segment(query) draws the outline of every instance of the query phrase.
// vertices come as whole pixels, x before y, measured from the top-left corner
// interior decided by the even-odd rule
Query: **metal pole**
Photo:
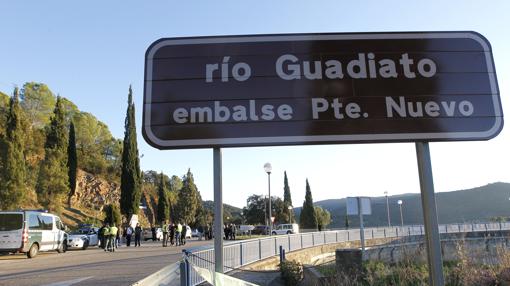
[[[444,281],[442,265],[441,248],[435,198],[431,163],[430,152],[428,142],[415,142],[417,158],[419,175],[420,180],[421,196],[425,230],[425,236],[427,248],[429,275],[429,285],[436,286],[444,286]]]
[[[401,223],[401,227],[403,228],[404,227],[403,220],[402,208],[402,204],[399,204],[400,211]]]
[[[388,196],[386,191],[386,199],[387,209],[387,213],[388,227],[391,227],[390,216],[389,205],[389,201]]]
[[[215,236],[214,243],[215,265],[215,271],[219,273],[223,273],[223,215],[222,192],[222,163],[221,148],[214,148],[213,151],[214,195],[215,208],[214,219],[214,232]]]
[[[357,197],[358,208],[360,225],[360,237],[362,253],[362,258],[364,257],[365,247],[364,231],[363,216],[363,212],[362,208],[361,199],[360,197]]]
[[[269,200],[269,230],[271,236],[272,234],[272,215],[271,198],[270,178],[271,173],[272,172],[268,172],[268,182]]]
[[[264,196],[264,225],[268,226],[269,225],[267,219],[267,204],[266,197],[264,194],[263,198]]]

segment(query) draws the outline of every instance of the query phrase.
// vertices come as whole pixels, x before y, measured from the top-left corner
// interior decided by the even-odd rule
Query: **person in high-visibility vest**
[[[108,250],[111,252],[114,252],[115,250],[115,242],[118,230],[118,229],[115,225],[115,223],[112,223],[112,227],[110,227],[109,234]]]
[[[176,227],[176,246],[179,246],[180,244],[182,230],[182,226],[179,222]]]
[[[167,220],[165,220],[164,222],[163,220],[162,226],[163,238],[162,245],[163,247],[167,247],[168,239],[168,232],[169,228]]]
[[[102,243],[105,253],[108,249],[109,239],[110,231],[110,227],[108,223],[107,223],[103,229],[103,231],[102,235],[103,239]]]

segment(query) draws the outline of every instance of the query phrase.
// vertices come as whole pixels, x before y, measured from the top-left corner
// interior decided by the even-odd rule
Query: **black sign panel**
[[[310,144],[353,142],[375,142],[485,140],[496,136],[503,127],[503,117],[490,45],[484,37],[474,32],[417,32],[411,33],[312,34],[269,35],[161,39],[152,44],[146,52],[143,133],[147,143],[161,149]]]

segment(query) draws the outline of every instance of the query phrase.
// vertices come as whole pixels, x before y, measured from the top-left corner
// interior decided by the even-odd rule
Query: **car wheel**
[[[87,249],[89,245],[89,241],[87,241],[89,240],[85,241],[83,246],[82,249],[82,250],[86,250]]]
[[[272,235],[277,235],[277,233],[276,232],[272,232]]]
[[[27,257],[29,258],[33,258],[37,256],[39,249],[39,247],[35,242],[30,248],[28,252],[27,253]]]
[[[67,242],[65,241],[58,247],[57,252],[60,253],[65,253],[67,250]]]

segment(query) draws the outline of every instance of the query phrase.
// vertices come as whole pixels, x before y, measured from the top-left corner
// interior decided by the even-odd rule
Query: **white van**
[[[272,234],[274,235],[291,234],[295,234],[299,233],[299,225],[297,224],[280,224],[276,228],[272,230]]]
[[[0,253],[26,253],[29,258],[35,257],[39,251],[48,251],[55,250],[61,253],[67,251],[67,235],[65,231],[65,227],[58,216],[42,211],[21,210],[19,211],[0,211]]]

